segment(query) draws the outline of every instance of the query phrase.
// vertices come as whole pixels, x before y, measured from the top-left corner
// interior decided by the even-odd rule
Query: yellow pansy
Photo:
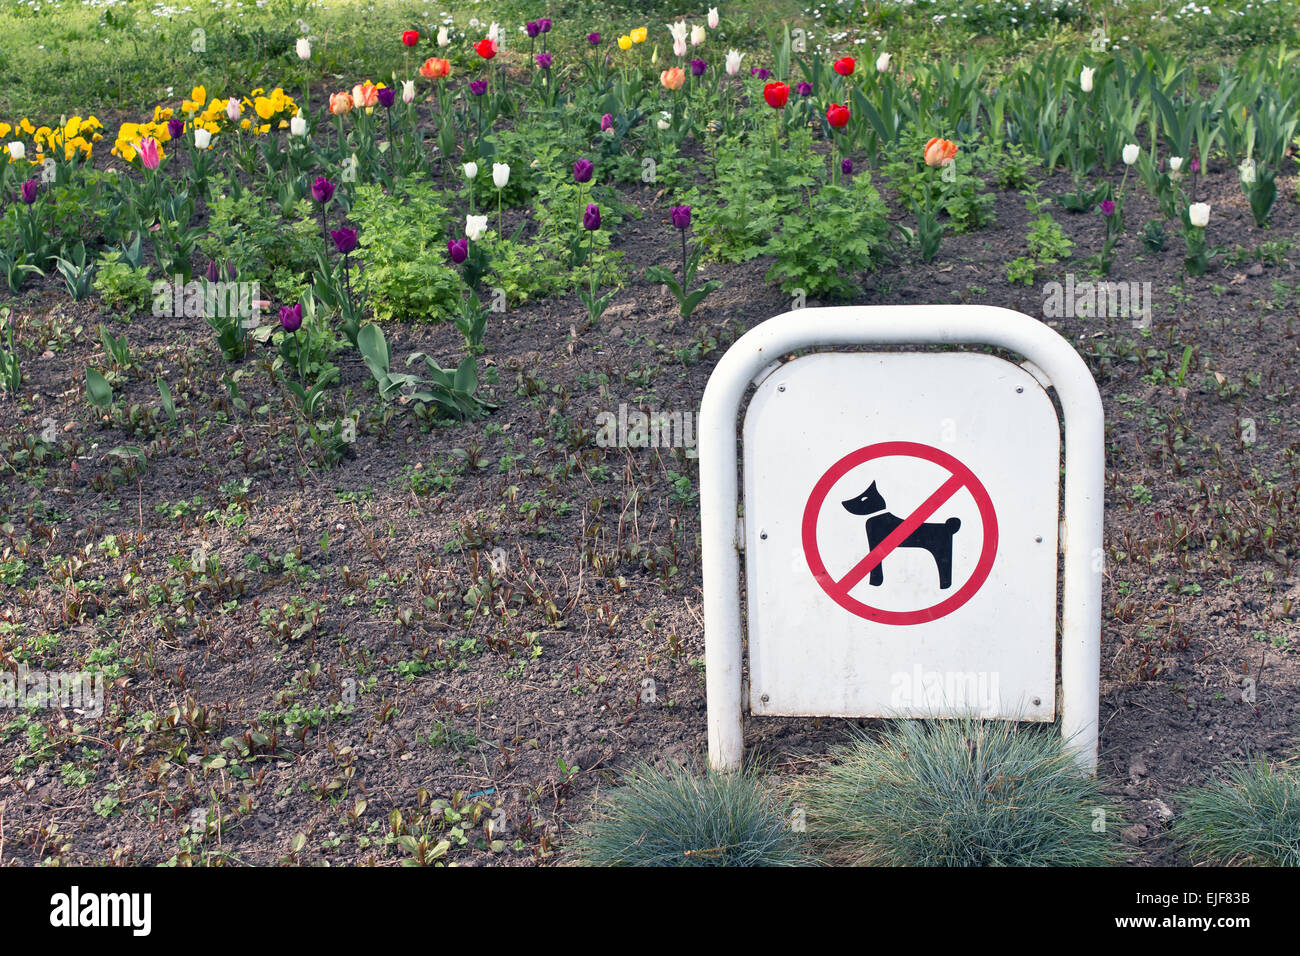
[[[0,122],[0,139],[8,135],[12,128],[10,125],[2,122]]]

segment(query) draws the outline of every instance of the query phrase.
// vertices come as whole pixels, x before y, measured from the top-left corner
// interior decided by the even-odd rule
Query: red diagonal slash
[[[930,496],[890,534],[874,548],[843,577],[835,586],[843,594],[847,594],[859,583],[936,511],[965,485],[965,480],[957,475],[951,475],[945,483]]]

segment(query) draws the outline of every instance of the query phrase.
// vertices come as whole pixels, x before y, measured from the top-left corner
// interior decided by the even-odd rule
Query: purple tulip
[[[1100,209],[1104,216],[1109,217],[1113,215],[1117,206],[1113,200],[1107,199],[1100,204]]]
[[[599,229],[601,222],[601,217],[598,205],[590,202],[586,207],[583,218],[583,224],[585,229],[592,231]]]
[[[377,95],[380,105],[389,110],[394,104],[396,96],[396,90],[390,87],[383,87],[378,89]]]
[[[330,234],[339,253],[345,255],[356,249],[358,245],[358,232],[354,229],[344,227],[338,230],[331,230]]]
[[[671,206],[670,214],[673,227],[679,230],[685,230],[689,228],[691,224],[691,208],[689,205]]]
[[[543,18],[538,21],[538,23],[541,33],[549,33],[552,27],[552,21],[548,18]]]
[[[698,77],[704,74],[707,68],[707,63],[701,59],[694,59],[690,61],[690,67],[692,75]]]
[[[602,116],[600,126],[601,131],[604,132],[611,130],[613,126],[613,120],[612,115],[607,113]]]
[[[578,183],[586,183],[591,180],[594,170],[594,163],[586,158],[579,158],[573,165],[574,180]]]
[[[476,96],[481,96],[485,94],[487,90],[488,84],[486,80],[478,80],[470,82],[470,89],[471,93]]]
[[[457,240],[449,240],[447,244],[449,257],[454,264],[461,264],[468,258],[468,238],[462,238]]]
[[[233,280],[237,278],[237,270],[234,262],[228,260],[227,263],[226,270],[228,279]]]
[[[169,138],[176,139],[182,136],[184,132],[184,121],[178,118],[168,119],[167,125]]]
[[[1191,161],[1191,165],[1190,167],[1193,174],[1199,172],[1200,166],[1199,162],[1197,158],[1193,157]]]
[[[34,178],[23,182],[20,186],[20,194],[22,202],[30,206],[35,203],[37,197],[38,183]]]
[[[850,176],[853,172],[853,164],[851,158],[846,157],[841,160],[841,171],[844,176]]]
[[[802,81],[796,85],[796,91],[799,96],[805,97],[809,96],[813,92],[813,88],[811,84],[805,81]]]
[[[601,40],[601,35],[595,31],[587,35],[588,42],[593,46],[598,45]]]
[[[755,67],[751,69],[751,75],[756,76],[761,80],[766,80],[771,77],[770,69]]]
[[[529,38],[534,39],[542,33],[540,22],[536,21],[531,21],[525,24],[526,33]]]
[[[335,192],[335,185],[323,176],[318,176],[313,182],[311,188],[311,194],[314,201],[323,204],[328,203],[332,198]]]
[[[282,327],[286,332],[294,333],[301,327],[303,308],[300,303],[292,306],[282,306],[280,309],[280,320]]]
[[[536,61],[541,68],[545,70],[550,68],[552,64],[553,58],[551,53],[544,52],[536,56]]]
[[[214,283],[220,280],[220,271],[215,259],[209,262],[206,271],[206,277],[208,281]]]

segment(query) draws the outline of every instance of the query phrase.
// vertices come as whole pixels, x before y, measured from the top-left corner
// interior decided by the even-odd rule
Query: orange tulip
[[[935,137],[929,140],[924,149],[924,160],[927,165],[933,167],[940,167],[945,166],[953,160],[958,151],[957,145],[948,140]]]
[[[429,57],[419,69],[420,75],[428,79],[433,80],[444,78],[450,74],[451,66],[449,60],[435,57]]]
[[[332,114],[341,116],[350,112],[354,104],[350,94],[345,91],[331,94],[329,102],[329,109]]]
[[[367,81],[354,87],[352,93],[352,99],[356,107],[373,107],[378,105],[378,87]]]
[[[675,91],[680,90],[685,82],[685,74],[683,69],[679,67],[674,67],[661,72],[661,82],[664,87],[670,90]]]

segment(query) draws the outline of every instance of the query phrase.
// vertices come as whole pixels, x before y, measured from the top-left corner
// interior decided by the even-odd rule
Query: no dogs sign
[[[749,707],[756,714],[925,717],[972,713],[987,717],[1052,720],[1056,710],[1056,595],[1060,427],[1050,397],[1030,371],[1003,359],[977,353],[820,353],[788,361],[760,383],[745,416],[744,516],[750,670]]]

